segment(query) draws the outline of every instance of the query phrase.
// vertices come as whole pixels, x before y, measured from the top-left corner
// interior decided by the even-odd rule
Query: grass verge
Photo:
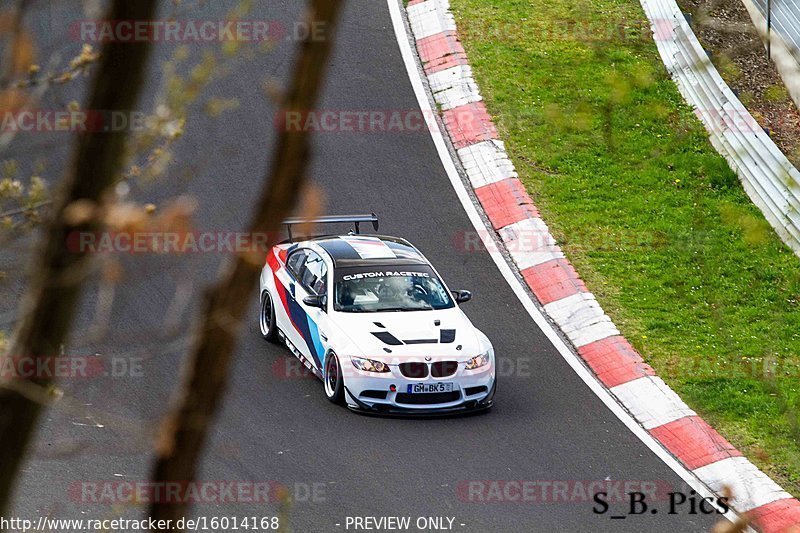
[[[562,248],[622,332],[676,392],[753,461],[796,496],[800,496],[800,424],[797,417],[800,378],[800,260],[782,244],[744,192],[735,175],[712,147],[702,126],[683,101],[660,60],[644,14],[637,0],[450,0],[476,78],[516,168]]]

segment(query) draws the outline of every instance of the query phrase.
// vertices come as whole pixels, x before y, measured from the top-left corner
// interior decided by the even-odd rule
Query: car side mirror
[[[460,304],[468,302],[472,299],[472,292],[465,290],[460,290],[456,291],[452,291],[456,302]]]
[[[303,299],[303,303],[310,307],[314,307],[326,311],[327,307],[327,295],[311,295],[313,296],[308,296]]]

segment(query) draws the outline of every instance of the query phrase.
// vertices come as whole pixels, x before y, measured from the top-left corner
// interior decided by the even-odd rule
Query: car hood
[[[414,360],[420,357],[429,356],[434,360],[457,359],[467,359],[485,350],[477,331],[469,320],[459,308],[455,307],[451,309],[438,310],[370,313],[345,313],[337,312],[332,315],[333,323],[351,342],[348,350],[350,354],[368,357],[375,356]]]

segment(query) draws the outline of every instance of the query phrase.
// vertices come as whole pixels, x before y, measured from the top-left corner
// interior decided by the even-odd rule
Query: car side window
[[[289,257],[286,264],[288,271],[298,280],[302,280],[302,274],[301,270],[305,259],[309,251],[305,249],[301,249],[292,253]]]
[[[323,259],[316,252],[309,251],[302,269],[302,284],[306,290],[314,294],[319,295],[325,294],[327,286],[327,267]]]
[[[327,293],[327,267],[323,261],[321,264],[322,266],[321,273],[315,284],[313,288],[312,288],[317,295],[323,295]]]

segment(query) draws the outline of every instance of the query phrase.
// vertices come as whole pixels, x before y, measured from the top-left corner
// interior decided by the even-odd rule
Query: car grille
[[[460,392],[456,391],[451,392],[419,394],[398,393],[396,396],[396,402],[400,404],[422,405],[425,404],[439,404],[457,401],[460,397]]]
[[[428,376],[428,366],[426,363],[416,362],[410,362],[406,363],[402,363],[398,366],[403,376],[410,378],[424,378]]]
[[[455,361],[444,361],[442,362],[436,362],[431,365],[431,375],[436,378],[445,377],[451,376],[456,373],[459,364]]]

